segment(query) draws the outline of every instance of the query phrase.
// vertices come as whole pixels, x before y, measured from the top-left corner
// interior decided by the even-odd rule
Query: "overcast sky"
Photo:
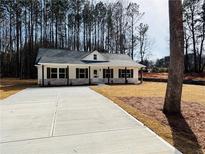
[[[168,8],[168,0],[119,0],[123,2],[123,4],[127,5],[130,1],[135,2],[140,5],[140,10],[143,12],[145,12],[145,14],[140,22],[141,22],[145,23],[149,25],[149,35],[151,39],[154,43],[151,50],[152,54],[151,59],[156,60],[157,58],[161,58],[169,55],[169,48],[168,44],[169,36],[169,27]],[[117,0],[102,0],[101,1],[108,2],[114,2],[119,1]],[[94,0],[95,1],[99,1],[101,0]]]
[[[152,47],[152,59],[162,58],[163,57],[169,55],[169,45],[168,47],[169,39],[169,26],[168,7],[168,0],[133,0],[131,1],[136,2],[140,5],[141,11],[144,11],[145,13],[144,17],[143,17],[142,21],[146,23],[150,26],[149,33],[150,37],[154,40],[154,44]]]

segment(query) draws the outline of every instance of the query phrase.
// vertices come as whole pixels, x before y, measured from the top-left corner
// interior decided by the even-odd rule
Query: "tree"
[[[112,6],[110,5],[108,5],[106,18],[107,26],[107,32],[106,45],[105,49],[109,51],[108,52],[110,52],[110,50],[114,50],[112,48],[111,41],[113,32],[113,28],[112,13]]]
[[[77,35],[76,38],[76,48],[74,49],[79,50],[80,48],[80,28],[82,16],[81,17],[82,6],[83,0],[75,0],[74,4],[75,16],[75,31]]]
[[[138,27],[138,33],[137,37],[138,35],[137,39],[139,48],[139,53],[138,53],[140,57],[140,63],[143,64],[144,64],[144,60],[150,55],[150,51],[151,43],[152,43],[149,38],[147,33],[149,29],[149,26],[146,24],[140,23],[140,25]]]
[[[191,44],[190,41],[191,36],[187,33],[187,31],[184,26],[184,41],[185,55],[184,61],[185,71],[186,73],[190,71],[189,60],[189,48]]]
[[[201,72],[203,71],[203,67],[202,58],[204,51],[205,29],[204,22],[205,22],[204,17],[204,2],[205,4],[204,0],[185,0],[183,6],[184,24],[184,28],[186,32],[185,39],[185,45],[186,53],[190,53],[193,52],[194,60],[194,71],[197,72]],[[185,67],[187,68],[188,63],[187,64],[187,58],[186,60]],[[188,62],[190,63],[191,63],[191,58]],[[188,46],[187,47],[188,44],[192,44]]]
[[[84,51],[91,51],[92,48],[91,47],[92,42],[91,41],[91,34],[93,25],[92,22],[93,21],[92,8],[89,2],[90,1],[87,1],[84,6],[82,13],[83,21],[83,37]]]
[[[202,58],[203,52],[205,55],[205,0],[204,1],[202,7],[202,11],[200,13],[200,20],[199,18],[200,24],[199,30],[200,34],[199,36],[200,42],[201,42],[199,46],[200,46],[199,49],[199,72],[203,72],[203,71],[205,67],[205,61],[203,64],[202,62]]]
[[[97,37],[98,35],[97,42],[97,48],[98,50],[104,48],[104,26],[105,20],[106,10],[105,6],[103,2],[100,2],[96,4],[95,12],[96,16],[97,26]]]
[[[127,8],[127,16],[131,19],[130,24],[128,29],[131,29],[131,56],[133,60],[134,58],[134,51],[136,39],[135,39],[136,37],[134,35],[134,31],[135,25],[139,19],[143,16],[144,13],[140,13],[139,9],[139,5],[136,3],[129,3],[128,7]]]
[[[167,114],[180,114],[181,112],[181,101],[182,89],[183,81],[184,61],[184,42],[183,25],[182,8],[182,4],[181,0],[169,0],[169,10],[170,30],[170,62],[169,69],[168,82],[166,91],[166,95],[164,105],[163,112]]]
[[[107,3],[101,2],[95,3],[89,0],[12,0],[0,0],[0,49],[1,71],[2,76],[16,76],[24,78],[34,78],[37,74],[35,66],[34,66],[38,48],[44,47],[49,48],[61,48],[71,50],[76,50],[91,51],[98,49],[103,52],[120,53],[127,54],[131,56],[133,55],[130,51],[134,52],[137,42],[138,35],[135,31],[137,26],[137,22],[140,18],[142,14],[139,11],[139,5],[135,3],[130,3],[126,6],[119,1],[113,3],[109,2]]]

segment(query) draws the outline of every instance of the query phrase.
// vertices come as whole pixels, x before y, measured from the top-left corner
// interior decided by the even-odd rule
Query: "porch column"
[[[108,84],[110,84],[110,68],[108,66]]]
[[[44,65],[42,65],[42,86],[44,86]]]
[[[66,75],[67,73],[67,85],[69,85],[69,66],[67,66],[67,70]]]
[[[127,67],[125,67],[125,82],[127,85]]]
[[[91,84],[91,80],[90,71],[90,67],[89,65],[88,73],[89,85]]]

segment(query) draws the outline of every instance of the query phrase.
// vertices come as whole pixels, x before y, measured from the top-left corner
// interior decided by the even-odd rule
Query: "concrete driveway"
[[[56,88],[29,88],[18,93],[0,102],[1,121],[0,128],[0,153],[3,154],[83,154],[149,154],[153,153],[158,154],[176,154],[180,152],[164,141],[139,122],[129,115],[110,100],[86,87],[58,87]]]

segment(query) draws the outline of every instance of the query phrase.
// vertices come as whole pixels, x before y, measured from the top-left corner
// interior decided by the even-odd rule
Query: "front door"
[[[98,78],[98,70],[96,69],[94,70],[93,71],[93,76],[94,78]]]
[[[94,68],[93,73],[92,83],[97,84],[103,83],[103,79],[101,79],[99,74],[100,74],[99,70],[100,71],[99,69],[95,69]]]

